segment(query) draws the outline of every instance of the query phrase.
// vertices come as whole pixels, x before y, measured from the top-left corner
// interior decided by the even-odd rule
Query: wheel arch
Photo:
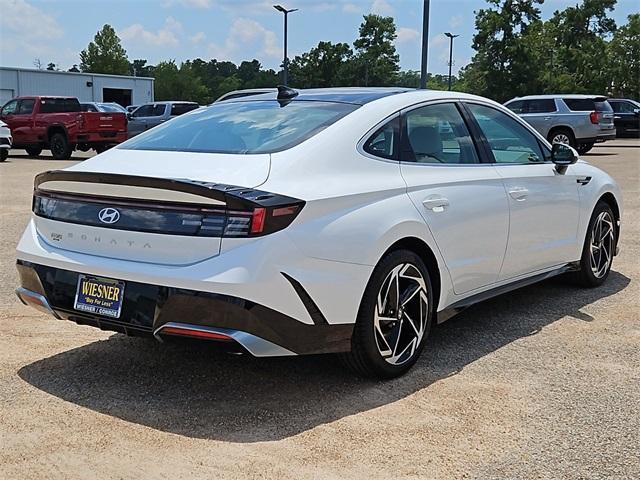
[[[63,133],[68,140],[68,134],[67,130],[65,126],[61,124],[53,124],[48,127],[47,132],[47,142],[50,142],[53,135],[57,133]]]
[[[606,203],[610,207],[613,212],[615,218],[616,240],[617,242],[619,239],[619,234],[621,215],[620,209],[617,201],[613,193],[609,192],[605,192],[605,193],[601,195],[596,203],[602,202]]]
[[[573,136],[575,140],[576,138],[575,133],[573,128],[572,127],[568,125],[561,124],[559,125],[555,125],[550,128],[547,134],[547,138],[548,142],[552,136],[552,134],[559,130],[568,130]]]
[[[381,258],[394,251],[404,249],[412,251],[421,258],[427,268],[431,278],[432,287],[435,291],[433,297],[435,301],[433,312],[437,312],[438,303],[440,302],[440,298],[442,286],[442,281],[440,268],[436,257],[433,251],[426,242],[416,237],[405,237],[398,240],[389,247],[384,253]]]

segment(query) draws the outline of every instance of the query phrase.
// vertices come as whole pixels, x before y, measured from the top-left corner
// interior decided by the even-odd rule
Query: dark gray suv
[[[566,95],[535,95],[515,98],[507,102],[505,106],[521,117],[547,138],[550,143],[562,143],[571,145],[581,154],[588,152],[594,144],[616,138],[616,132],[613,111],[605,96],[589,95]]]

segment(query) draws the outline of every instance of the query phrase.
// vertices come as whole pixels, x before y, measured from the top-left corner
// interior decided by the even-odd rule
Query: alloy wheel
[[[559,143],[563,144],[568,145],[571,143],[569,138],[567,134],[561,133],[559,133],[555,135],[554,136],[551,143],[553,144],[555,143]]]
[[[600,212],[592,227],[590,251],[590,264],[593,275],[597,278],[602,278],[608,271],[612,261],[615,245],[615,236],[613,220],[609,212]]]
[[[429,307],[426,283],[419,269],[411,263],[402,263],[394,268],[387,276],[382,284],[377,297],[377,303],[374,313],[374,336],[379,353],[389,363],[393,365],[402,365],[413,357],[425,333],[429,312]]]
[[[53,138],[51,144],[51,150],[53,154],[58,155],[62,155],[64,151],[64,146],[60,140],[56,138]]]

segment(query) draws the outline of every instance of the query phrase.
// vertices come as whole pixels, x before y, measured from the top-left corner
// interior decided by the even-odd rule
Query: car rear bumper
[[[127,140],[127,131],[105,131],[103,132],[90,132],[78,134],[76,139],[77,143],[88,144],[118,144]]]
[[[616,137],[616,132],[614,128],[611,132],[604,133],[599,135],[595,137],[581,138],[577,139],[578,143],[582,144],[595,143],[600,143],[604,142],[608,140],[614,140]]]
[[[49,266],[18,260],[17,265],[21,286],[15,291],[23,303],[50,314],[57,318],[131,335],[152,336],[160,340],[167,335],[175,335],[235,343],[240,347],[255,356],[276,356],[341,352],[350,350],[353,324],[303,323],[287,315],[255,302],[229,295],[127,281],[121,314],[118,319],[89,314],[73,310],[79,273]]]

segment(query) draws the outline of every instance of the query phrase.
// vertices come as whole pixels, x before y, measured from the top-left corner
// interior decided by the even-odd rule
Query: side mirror
[[[568,145],[560,143],[554,143],[552,146],[551,160],[556,166],[557,171],[562,174],[566,171],[567,167],[577,162],[579,158],[577,151]]]
[[[132,114],[131,112],[127,112],[126,115],[127,119],[130,120],[132,119]]]
[[[634,109],[634,113],[636,116],[640,116],[640,109]]]

